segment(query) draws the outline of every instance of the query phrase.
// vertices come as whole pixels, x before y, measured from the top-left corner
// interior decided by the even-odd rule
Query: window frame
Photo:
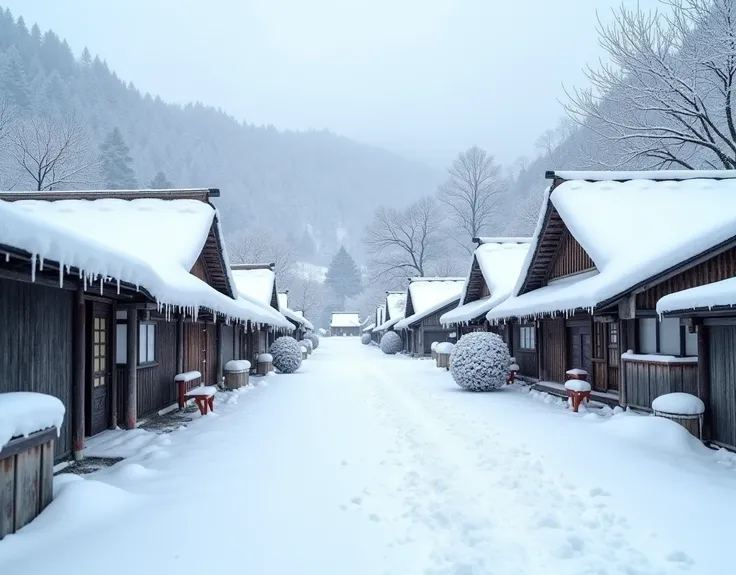
[[[519,327],[519,351],[531,352],[536,351],[536,327],[532,324],[521,324]]]
[[[157,365],[158,344],[157,339],[157,322],[149,320],[140,320],[138,323],[138,343],[137,358],[139,367],[149,367]],[[149,344],[149,335],[153,334],[153,346],[152,359],[149,358],[150,345]],[[146,361],[143,361],[141,354],[144,339],[143,334],[145,334],[145,349]]]
[[[697,357],[697,340],[695,340],[695,355],[688,354],[688,347],[692,348],[692,336],[688,339],[687,326],[680,324],[679,327],[678,338],[679,348],[678,353],[662,352],[662,343],[663,341],[661,329],[667,324],[656,316],[648,315],[644,315],[636,318],[636,354],[659,355],[679,357]],[[643,352],[641,349],[641,320],[655,320],[655,332],[656,339],[654,352]],[[668,320],[673,318],[664,318]],[[687,344],[690,339],[690,345]]]

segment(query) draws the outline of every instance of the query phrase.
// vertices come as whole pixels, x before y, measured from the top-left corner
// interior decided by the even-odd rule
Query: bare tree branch
[[[273,236],[272,232],[267,229],[247,228],[239,231],[230,236],[227,241],[227,251],[233,263],[262,264],[274,263],[275,266],[280,289],[289,288],[297,276],[297,257],[292,247],[285,241]]]

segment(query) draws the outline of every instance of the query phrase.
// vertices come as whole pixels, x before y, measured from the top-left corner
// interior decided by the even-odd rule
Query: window
[[[646,354],[659,354],[677,356],[697,356],[697,333],[690,334],[685,326],[681,326],[678,318],[664,318],[660,321],[656,318],[643,318],[638,320],[638,328],[639,332],[637,353]]]
[[[677,356],[681,354],[681,331],[678,318],[663,318],[659,323],[659,352],[663,354],[673,355]]]
[[[653,354],[657,353],[657,318],[643,318],[639,320],[638,327],[639,327],[638,348],[638,352],[642,354]]]
[[[156,337],[156,323],[142,322],[139,325],[139,349],[138,360],[140,365],[149,364],[155,362]]]
[[[615,367],[619,365],[619,354],[618,343],[619,336],[618,327],[618,323],[614,322],[608,324],[608,328],[609,366]]]
[[[687,328],[684,328],[685,332],[685,355],[688,356],[693,356],[693,357],[698,355],[698,338],[696,332],[691,333]]]
[[[116,341],[115,358],[116,364],[127,364],[127,323],[116,323]]]
[[[535,335],[535,326],[520,326],[520,336],[519,347],[520,349],[533,350],[536,348]]]
[[[592,355],[593,359],[601,360],[605,359],[605,332],[606,326],[604,323],[596,322],[593,326],[593,346]]]

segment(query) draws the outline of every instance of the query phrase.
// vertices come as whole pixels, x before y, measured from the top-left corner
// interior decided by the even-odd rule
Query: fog
[[[586,84],[581,68],[600,57],[596,34],[597,14],[606,21],[619,0],[501,2],[485,0],[373,0],[369,2],[321,0],[253,0],[242,2],[219,0],[132,0],[112,3],[95,0],[6,0],[3,4],[19,15],[66,38],[77,55],[86,46],[100,55],[121,78],[131,81],[140,89],[176,103],[195,101],[217,106],[241,120],[257,124],[271,124],[280,129],[323,129],[381,146],[438,167],[444,167],[457,152],[477,143],[506,164],[521,155],[533,155],[535,138],[564,114],[558,100],[564,97],[563,87]]]

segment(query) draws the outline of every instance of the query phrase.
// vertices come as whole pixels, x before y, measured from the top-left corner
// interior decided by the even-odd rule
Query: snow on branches
[[[455,346],[451,355],[451,365],[450,370],[454,379],[459,386],[470,391],[489,391],[500,388],[505,384],[509,371],[511,360],[508,346],[498,334],[484,332],[475,332],[467,334],[461,338]]]
[[[301,365],[302,359],[301,346],[294,338],[287,336],[282,336],[275,340],[270,349],[270,354],[273,358],[273,365],[275,369],[282,373],[293,373],[297,371]]]

